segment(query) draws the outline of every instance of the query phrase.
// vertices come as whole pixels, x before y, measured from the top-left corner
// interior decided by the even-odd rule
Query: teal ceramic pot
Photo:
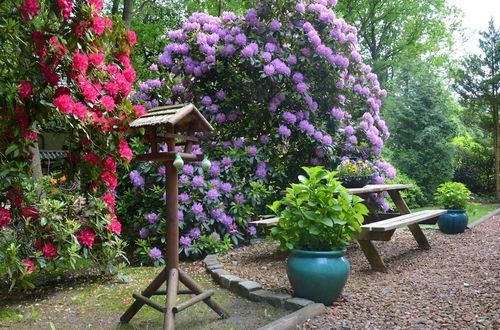
[[[329,305],[339,297],[347,280],[350,269],[349,261],[344,257],[346,249],[334,251],[316,251],[292,250],[287,262],[287,274],[293,290],[294,290],[295,296],[308,299],[317,302]]]
[[[454,234],[463,233],[468,223],[468,217],[465,210],[453,209],[447,211],[449,213],[444,214],[439,217],[438,224],[439,229],[444,233],[449,234]]]

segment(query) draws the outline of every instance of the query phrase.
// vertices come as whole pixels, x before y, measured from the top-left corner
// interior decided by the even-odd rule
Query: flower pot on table
[[[461,209],[450,209],[447,213],[440,216],[438,222],[438,226],[441,232],[448,234],[454,234],[463,233],[467,226],[468,222],[468,217],[465,210]]]
[[[344,256],[347,250],[344,249],[335,251],[317,251],[291,250],[291,254],[287,262],[287,274],[293,290],[294,290],[295,296],[308,299],[317,302],[329,305],[339,297],[348,278],[350,267],[349,261]]]
[[[371,181],[373,177],[372,175],[368,175],[366,176],[340,176],[339,179],[342,183],[343,186],[347,188],[361,188],[368,184]]]

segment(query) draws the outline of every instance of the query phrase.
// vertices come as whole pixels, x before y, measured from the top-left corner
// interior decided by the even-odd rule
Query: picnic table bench
[[[389,241],[392,237],[396,229],[407,226],[418,244],[419,248],[427,250],[431,248],[426,238],[419,225],[423,222],[431,223],[436,221],[439,216],[446,213],[446,210],[428,210],[412,213],[401,196],[400,191],[412,187],[412,185],[396,184],[377,184],[373,185],[368,185],[362,188],[357,188],[349,189],[349,193],[359,195],[365,199],[365,203],[370,211],[369,215],[365,219],[365,223],[361,226],[362,231],[357,234],[357,239],[363,252],[368,260],[373,270],[378,271],[386,271],[387,267],[374,245],[371,241]],[[399,213],[390,214],[377,212],[374,206],[367,202],[369,194],[373,193],[384,192],[388,193],[398,209]],[[269,218],[250,222],[253,224],[267,227],[276,225],[280,218]]]

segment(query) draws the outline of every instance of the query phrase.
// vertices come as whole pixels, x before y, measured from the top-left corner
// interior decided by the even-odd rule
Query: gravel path
[[[445,235],[434,229],[424,230],[432,248],[429,252],[419,250],[409,230],[398,230],[390,242],[375,242],[390,271],[386,273],[378,273],[370,270],[368,262],[359,248],[350,246],[347,254],[351,264],[351,273],[341,298],[328,308],[327,313],[303,325],[303,329],[329,329],[333,328],[360,329],[477,329],[500,329],[500,216],[496,216],[459,235]],[[266,288],[275,291],[291,293],[285,270],[286,256],[275,251],[276,244],[264,241],[248,247],[235,250],[219,258],[229,272],[245,279],[256,281]]]

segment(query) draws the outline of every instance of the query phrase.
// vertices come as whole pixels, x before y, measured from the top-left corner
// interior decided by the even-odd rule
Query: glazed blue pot
[[[465,210],[461,209],[450,209],[447,213],[440,216],[438,222],[438,226],[441,232],[448,234],[454,234],[463,233],[468,223],[468,217]]]
[[[308,299],[317,302],[329,305],[339,297],[348,278],[350,267],[349,261],[344,257],[346,249],[334,251],[316,251],[292,250],[287,262],[287,274],[293,290],[294,290],[295,296]]]

